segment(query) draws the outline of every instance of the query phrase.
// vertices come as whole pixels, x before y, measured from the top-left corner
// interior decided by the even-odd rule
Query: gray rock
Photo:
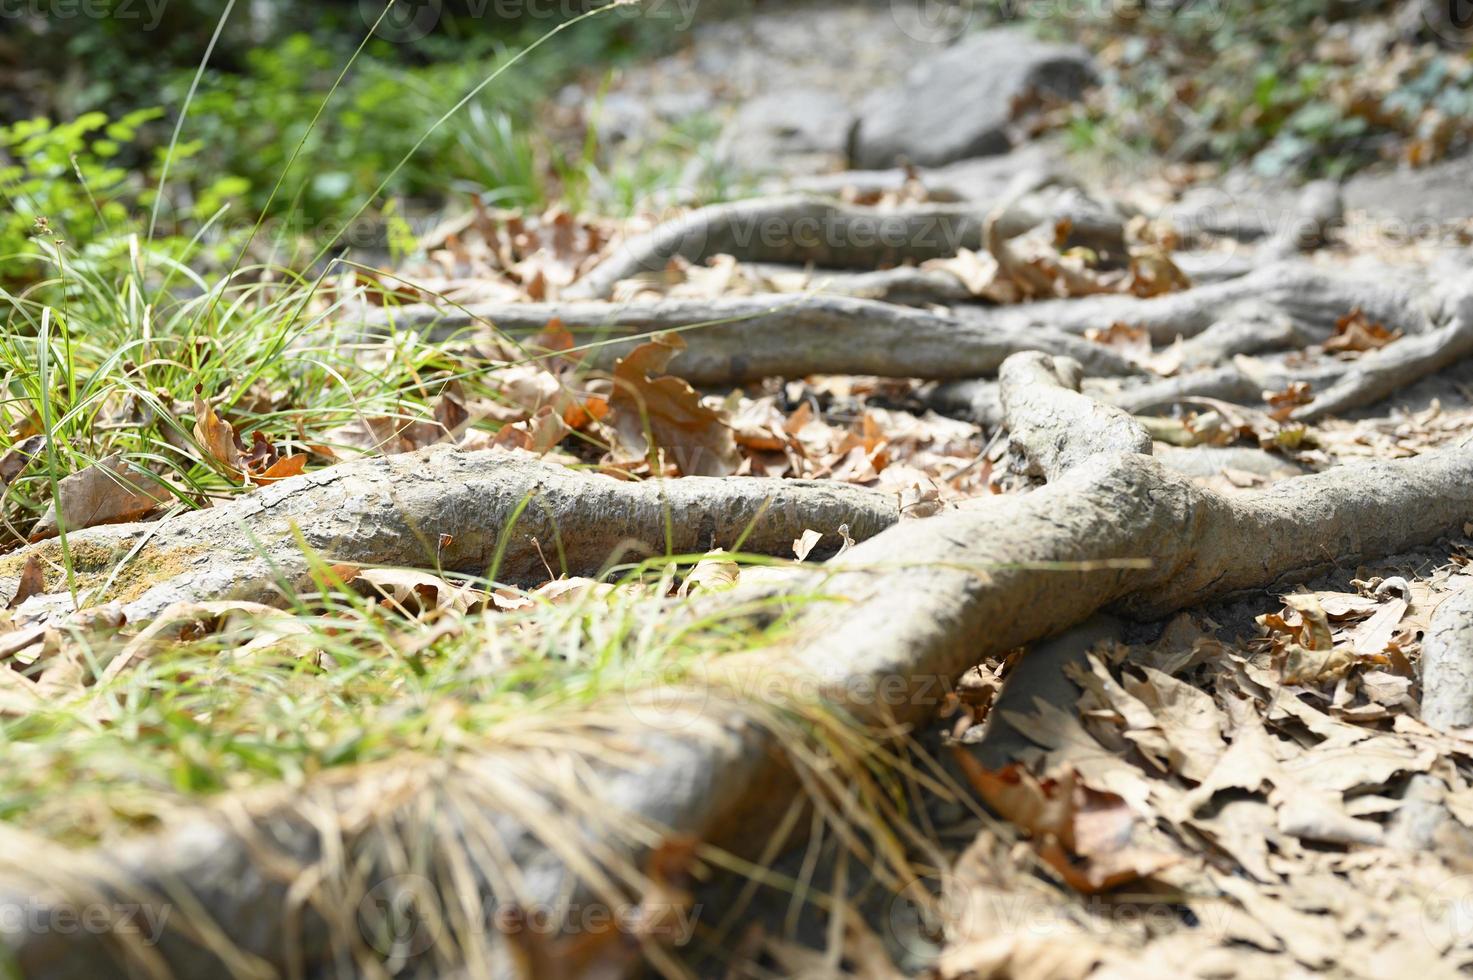
[[[967,158],[1007,153],[1013,144],[1008,130],[1018,102],[1032,93],[1047,93],[1065,99],[1077,99],[1096,76],[1083,48],[1041,42],[1015,30],[990,30],[971,35],[935,58],[919,64],[899,87],[878,91],[865,100],[850,135],[849,154],[854,167],[879,170],[906,161],[919,166],[938,166]]]
[[[1343,188],[1346,208],[1362,211],[1381,222],[1401,223],[1400,234],[1411,235],[1433,231],[1443,223],[1473,217],[1473,194],[1468,193],[1473,184],[1473,154],[1467,154],[1414,170],[1402,169],[1378,172],[1363,172],[1350,179]]]
[[[852,112],[843,99],[836,94],[821,90],[811,89],[765,95],[746,102],[723,131],[716,154],[721,162],[750,173],[789,172],[809,172],[829,169],[843,161]]]

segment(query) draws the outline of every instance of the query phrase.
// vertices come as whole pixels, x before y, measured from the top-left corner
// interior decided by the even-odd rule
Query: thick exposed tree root
[[[743,267],[744,271],[772,283],[785,276],[789,281],[803,283],[805,288],[817,294],[849,297],[917,307],[950,306],[973,301],[974,297],[970,289],[954,273],[941,269],[905,266],[875,271],[820,270],[763,263],[751,263]]]
[[[1434,728],[1445,731],[1473,726],[1473,588],[1463,588],[1443,600],[1436,610],[1422,647],[1422,720]]]
[[[870,374],[894,377],[951,378],[991,375],[1011,354],[1032,349],[1075,358],[1093,375],[1125,375],[1140,371],[1112,349],[1070,334],[1024,324],[972,323],[880,302],[826,295],[778,294],[710,300],[672,300],[654,304],[563,303],[482,305],[447,313],[424,307],[406,308],[372,318],[371,325],[382,325],[388,318],[397,328],[433,328],[433,337],[445,337],[480,321],[515,336],[541,331],[552,317],[560,320],[580,340],[611,340],[590,353],[594,365],[607,368],[653,331],[680,330],[688,348],[670,364],[669,371],[698,384],[735,384],[776,376],[799,377],[815,373]]]
[[[662,224],[646,234],[632,238],[569,289],[569,298],[598,299],[609,297],[618,281],[662,270],[676,257],[697,263],[715,254],[729,254],[742,261],[867,270],[955,255],[960,248],[980,248],[983,216],[968,205],[930,205],[887,211],[845,204],[835,199],[809,195],[789,195],[751,199],[702,208]]]
[[[630,239],[568,290],[569,299],[608,299],[618,281],[663,270],[673,258],[697,262],[718,254],[728,254],[743,262],[765,262],[833,269],[871,270],[956,255],[960,249],[981,249],[986,212],[974,204],[929,204],[883,209],[858,206],[815,195],[796,194],[745,200],[698,209]],[[1002,235],[1015,236],[1045,220],[1069,221],[1069,243],[1117,253],[1123,249],[1122,219],[1067,187],[1050,187],[1008,197],[1006,206],[991,218]]]
[[[754,553],[788,556],[794,539],[809,527],[830,535],[846,522],[855,540],[870,538],[898,520],[898,504],[883,493],[831,482],[697,478],[627,483],[493,450],[467,453],[442,448],[345,464],[268,486],[227,504],[154,522],[92,528],[69,535],[70,553],[84,571],[82,588],[108,587],[103,598],[118,598],[130,622],[146,622],[174,602],[229,598],[270,602],[304,581],[308,569],[303,544],[327,562],[408,565],[477,574],[493,572],[500,581],[543,582],[549,573],[596,574],[611,560],[637,560],[667,552],[696,553],[737,544]],[[23,562],[33,552],[60,563],[55,541],[38,544],[6,557],[0,565],[0,588],[14,590]]]
[[[1082,373],[1077,363],[1029,351],[1010,358],[1000,371],[1000,395],[1012,445],[1027,459],[1026,473],[1045,478],[1057,477],[1092,456],[1101,454],[1134,453],[1149,455],[1153,444],[1145,431],[1128,413],[1079,393]]]
[[[1050,481],[1039,490],[896,526],[851,550],[795,587],[841,597],[846,602],[809,604],[781,647],[715,661],[706,669],[708,686],[690,699],[702,723],[673,737],[665,723],[642,728],[639,697],[627,701],[637,746],[647,749],[635,764],[533,758],[536,772],[578,774],[573,787],[585,813],[601,813],[627,827],[654,824],[749,851],[772,827],[766,818],[788,806],[773,790],[790,784],[779,738],[755,719],[767,708],[816,699],[880,725],[921,722],[935,710],[947,685],[981,657],[1037,641],[1107,609],[1146,620],[1236,591],[1272,586],[1339,562],[1367,560],[1430,542],[1473,519],[1473,451],[1466,447],[1407,460],[1351,466],[1283,481],[1267,491],[1223,497],[1170,474],[1144,452],[1143,434],[1116,412],[1096,410],[1041,359],[1030,355],[1004,371],[1009,424],[1015,445]],[[269,835],[270,851],[315,869],[317,887],[297,885],[331,915],[325,884],[345,859],[372,883],[384,872],[385,836],[402,840],[430,814],[451,808],[429,844],[454,850],[472,836],[483,866],[460,876],[441,870],[439,884],[457,905],[484,913],[509,894],[504,883],[521,869],[521,902],[565,898],[570,875],[597,882],[586,858],[591,840],[557,841],[536,815],[556,813],[562,797],[524,793],[515,807],[488,790],[468,799],[506,816],[495,817],[495,847],[481,822],[469,831],[458,787],[491,787],[504,753],[390,778],[379,771],[353,787],[340,775],[308,789],[303,807],[265,807],[249,825]],[[108,875],[162,892],[167,881],[181,881],[233,940],[277,963],[292,936],[310,958],[324,956],[326,925],[283,916],[286,890],[263,873],[262,842],[214,818],[187,833],[104,856],[80,879],[109,894]],[[81,975],[114,952],[0,923],[20,962]],[[659,834],[611,834],[605,826],[597,840],[601,863],[637,862]],[[378,834],[342,829],[356,799],[402,800]],[[177,932],[156,951],[175,965],[194,967],[209,959],[198,944]],[[34,876],[11,878],[10,894],[27,895]],[[1062,446],[1056,414],[1071,420]]]
[[[1473,354],[1473,293],[1469,293],[1469,299],[1461,304],[1450,323],[1422,335],[1405,337],[1387,346],[1362,355],[1341,379],[1295,411],[1293,418],[1302,421],[1312,421],[1329,415],[1340,414],[1372,404]]]
[[[1427,332],[1431,313],[1418,291],[1367,281],[1365,277],[1334,276],[1301,262],[1292,261],[1265,266],[1245,276],[1180,292],[1144,299],[1120,294],[1043,301],[1004,308],[970,309],[964,318],[987,322],[1035,324],[1074,333],[1119,322],[1147,330],[1155,344],[1169,344],[1179,337],[1192,338],[1235,312],[1236,307],[1278,311],[1313,335],[1328,336],[1337,320],[1358,307],[1370,319],[1412,335]]]

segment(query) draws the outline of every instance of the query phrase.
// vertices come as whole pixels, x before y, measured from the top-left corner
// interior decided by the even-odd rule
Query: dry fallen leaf
[[[210,457],[223,466],[232,474],[237,474],[245,469],[244,452],[233,426],[218,416],[212,407],[202,397],[202,386],[196,385],[194,400],[195,423],[193,428],[194,438]]]
[[[804,562],[808,555],[823,536],[820,532],[810,529],[805,529],[800,537],[793,542],[793,550],[798,562]]]
[[[1287,421],[1298,407],[1308,404],[1313,400],[1312,387],[1309,382],[1293,381],[1281,392],[1264,392],[1264,401],[1270,406],[1269,417],[1280,422]]]
[[[740,462],[731,430],[722,412],[704,406],[698,393],[680,377],[657,376],[686,345],[676,334],[665,334],[639,346],[615,363],[614,376],[615,388],[610,400],[611,422],[622,446],[636,458],[648,454],[650,440],[671,459],[683,475],[724,476],[735,473]]]
[[[959,748],[956,754],[965,774],[989,807],[1032,838],[1037,852],[1074,890],[1093,895],[1154,874],[1176,862],[1176,856],[1140,846],[1133,841],[1141,820],[1120,795],[1087,787],[1073,768],[1065,767],[1054,775],[1037,778],[1016,763],[994,771],[980,764],[971,753]]]
[[[62,520],[69,531],[105,524],[137,520],[157,508],[169,495],[156,478],[124,460],[120,454],[113,455],[61,480],[58,485]],[[31,533],[32,542],[58,534],[57,515],[53,504],[43,515]]]
[[[682,597],[701,592],[721,591],[735,586],[739,579],[741,570],[739,565],[728,557],[723,549],[715,549],[697,563],[680,587],[679,593]]]
[[[1335,325],[1335,334],[1323,344],[1325,352],[1353,355],[1383,347],[1399,339],[1403,335],[1401,330],[1388,330],[1383,324],[1370,321],[1360,308],[1356,307],[1349,313],[1339,318]]]
[[[8,485],[38,456],[45,446],[46,440],[44,435],[37,433],[14,444],[10,450],[0,459],[0,486]]]
[[[281,457],[259,474],[253,473],[249,474],[250,481],[258,485],[267,485],[294,476],[301,475],[304,471],[308,458],[307,454],[296,454],[291,456]]]
[[[45,593],[46,588],[43,567],[37,555],[31,554],[27,558],[22,570],[16,592],[7,604],[5,608],[13,610],[31,596]]]
[[[351,585],[362,584],[368,593],[379,598],[382,604],[410,616],[418,616],[435,609],[464,613],[480,602],[481,592],[467,586],[457,586],[434,574],[416,569],[390,568],[362,568],[345,581]]]

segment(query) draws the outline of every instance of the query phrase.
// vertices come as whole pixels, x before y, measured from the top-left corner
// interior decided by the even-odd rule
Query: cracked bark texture
[[[655,304],[570,303],[473,305],[461,312],[409,307],[365,318],[367,328],[427,329],[431,340],[445,339],[479,322],[514,335],[532,335],[556,317],[582,342],[600,341],[588,354],[593,365],[606,369],[654,332],[679,330],[688,347],[667,369],[695,384],[734,384],[781,376],[794,377],[817,373],[868,374],[892,377],[959,378],[993,374],[1013,353],[1032,349],[1075,358],[1094,375],[1138,374],[1139,369],[1113,350],[1072,334],[1025,324],[976,323],[862,299],[812,294],[773,294],[708,300],[670,300]]]
[[[962,249],[980,250],[983,243],[983,223],[990,208],[977,204],[921,204],[882,209],[849,204],[811,193],[749,199],[704,207],[663,223],[643,235],[633,236],[568,290],[569,299],[608,298],[619,281],[661,271],[676,257],[695,263],[718,254],[728,254],[743,262],[867,270],[954,256]],[[995,219],[1001,233],[1013,237],[1046,220],[1070,222],[1067,246],[1083,245],[1101,252],[1123,252],[1123,223],[1119,216],[1067,186],[1027,188],[1028,193],[1009,192]]]
[[[1032,352],[1015,355],[1004,364],[1000,373],[1000,395],[1012,446],[1026,458],[1025,473],[1052,479],[1095,455],[1123,453],[1151,454],[1152,443],[1144,429],[1128,413],[1079,393],[1082,370],[1077,363]]]
[[[830,482],[693,477],[632,483],[584,473],[496,450],[473,452],[434,448],[418,452],[347,463],[274,484],[220,506],[144,523],[96,527],[69,535],[70,548],[85,572],[83,587],[101,585],[116,564],[128,558],[113,586],[130,622],[145,622],[175,602],[227,598],[271,602],[306,579],[308,565],[301,543],[328,562],[407,565],[483,575],[493,571],[502,582],[531,583],[547,579],[544,559],[558,572],[591,576],[615,561],[734,547],[762,554],[790,556],[792,540],[809,527],[829,535],[846,523],[856,541],[870,537],[898,520],[898,503],[885,493]],[[33,552],[59,562],[59,543],[50,540],[23,549],[0,561],[0,589],[14,590],[22,563]]]
[[[1463,728],[1473,725],[1473,589],[1465,583],[1463,588],[1444,599],[1436,609],[1422,647],[1422,720],[1439,731]]]

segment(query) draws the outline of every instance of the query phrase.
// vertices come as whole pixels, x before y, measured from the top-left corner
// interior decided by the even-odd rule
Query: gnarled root
[[[802,194],[744,200],[700,208],[629,240],[575,284],[566,294],[573,299],[606,299],[620,280],[663,270],[673,258],[697,262],[717,254],[727,254],[746,262],[765,262],[865,270],[955,255],[960,248],[980,248],[982,217],[969,205],[925,205],[885,211],[842,203],[835,199]]]
[[[1094,455],[1125,453],[1151,454],[1151,440],[1143,428],[1126,412],[1083,395],[1078,390],[1082,374],[1077,363],[1028,351],[1008,359],[1000,373],[1000,394],[1012,444],[1026,458],[1026,473],[1048,479],[1060,475]]]
[[[1405,337],[1377,350],[1364,353],[1339,380],[1296,411],[1292,417],[1300,421],[1310,421],[1370,405],[1473,354],[1473,293],[1469,300],[1447,325],[1420,335]]]
[[[929,203],[884,210],[859,206],[816,195],[798,194],[742,200],[698,209],[630,239],[568,290],[569,299],[608,299],[619,281],[663,270],[673,258],[696,262],[723,253],[745,263],[763,262],[823,268],[871,270],[953,256],[963,249],[979,250],[983,245],[984,212],[974,205]],[[1030,187],[1031,193],[1012,195],[991,220],[1000,234],[1012,237],[1046,220],[1069,222],[1069,245],[1085,245],[1099,252],[1123,253],[1123,226],[1119,216],[1098,206],[1070,187]]]
[[[790,556],[793,539],[809,528],[829,534],[846,522],[855,540],[871,537],[899,519],[897,503],[881,492],[829,482],[697,477],[627,483],[498,451],[464,452],[441,448],[344,464],[271,485],[227,504],[154,522],[92,528],[69,535],[70,553],[83,569],[81,588],[110,587],[102,599],[118,598],[130,622],[148,621],[172,603],[227,598],[272,602],[280,599],[282,584],[305,580],[309,566],[303,545],[325,561],[441,568],[522,583],[546,580],[550,562],[555,573],[596,574],[614,561],[735,546],[756,553]],[[12,589],[29,554],[60,560],[56,542],[43,542],[6,557],[0,568],[0,588]]]
[[[370,324],[414,328],[433,326],[432,336],[441,338],[479,322],[513,335],[535,333],[556,317],[581,341],[607,341],[589,353],[594,365],[607,368],[652,332],[678,330],[688,347],[668,369],[696,384],[740,383],[776,376],[799,377],[814,373],[869,374],[893,377],[952,378],[993,374],[1008,355],[1033,349],[1073,357],[1095,375],[1134,374],[1139,370],[1111,349],[1067,333],[1014,323],[974,323],[879,302],[836,296],[801,294],[776,294],[706,300],[672,300],[654,304],[565,303],[480,305],[447,314],[420,306],[373,317]]]

